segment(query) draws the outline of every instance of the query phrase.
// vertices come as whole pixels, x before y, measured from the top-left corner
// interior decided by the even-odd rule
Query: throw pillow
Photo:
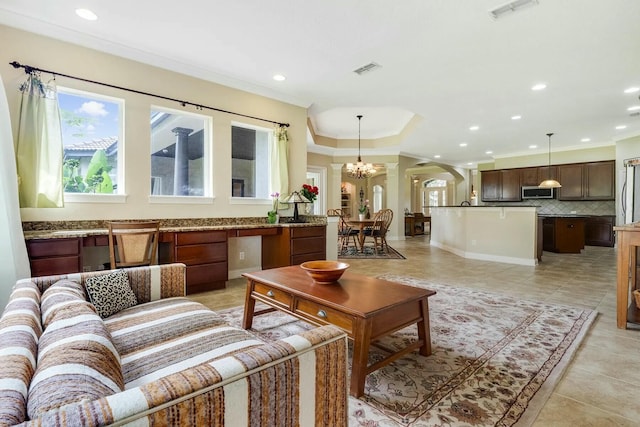
[[[101,274],[85,279],[85,286],[91,302],[95,307],[98,313],[102,318],[106,318],[124,309],[137,305],[137,300],[129,284],[127,273],[123,270],[118,270],[107,274]]]

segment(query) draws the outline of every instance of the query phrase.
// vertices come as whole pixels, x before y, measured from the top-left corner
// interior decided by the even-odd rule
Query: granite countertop
[[[245,229],[299,227],[307,227],[327,224],[326,217],[322,216],[304,216],[307,222],[299,223],[286,222],[291,218],[284,218],[282,223],[274,224],[266,223],[266,218],[260,217],[220,218],[172,219],[159,220],[161,232],[176,232]],[[86,220],[84,221],[51,221],[23,222],[23,233],[26,240],[35,239],[49,239],[97,236],[108,234],[107,221],[103,220]]]

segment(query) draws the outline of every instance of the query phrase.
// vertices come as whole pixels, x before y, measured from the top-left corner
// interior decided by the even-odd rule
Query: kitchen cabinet
[[[614,235],[615,216],[592,216],[586,218],[585,231],[585,244],[591,246],[598,246],[613,247],[615,242]]]
[[[580,253],[585,245],[585,229],[586,217],[545,217],[543,220],[543,250],[558,253]]]
[[[539,185],[541,181],[539,177],[539,167],[531,167],[529,168],[524,168],[520,169],[521,173],[521,186],[535,186]]]
[[[604,162],[595,162],[574,164],[558,165],[558,179],[562,186],[558,191],[558,200],[615,200],[615,161],[606,161]]]
[[[521,187],[520,178],[521,174],[519,169],[505,169],[501,170],[481,171],[481,201],[521,201]]]
[[[82,272],[82,242],[81,238],[62,238],[58,239],[35,239],[25,242],[30,263],[32,277],[50,275],[55,275]]]
[[[262,268],[266,269],[299,264],[306,261],[326,259],[326,226],[320,226],[298,227],[282,227],[280,235],[270,236],[263,236],[262,241]]]

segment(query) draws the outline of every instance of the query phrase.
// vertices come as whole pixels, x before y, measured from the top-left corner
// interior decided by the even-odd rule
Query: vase
[[[279,214],[273,214],[269,213],[267,219],[268,223],[271,224],[278,224],[279,222]]]
[[[362,221],[365,219],[365,214],[363,213],[359,213],[358,216],[359,220]]]

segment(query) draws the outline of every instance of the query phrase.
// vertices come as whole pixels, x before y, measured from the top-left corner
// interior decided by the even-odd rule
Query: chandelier
[[[357,179],[364,179],[370,177],[377,171],[370,162],[366,164],[362,161],[360,153],[360,126],[362,115],[358,115],[358,155],[356,163],[347,163],[346,167],[348,176]]]

